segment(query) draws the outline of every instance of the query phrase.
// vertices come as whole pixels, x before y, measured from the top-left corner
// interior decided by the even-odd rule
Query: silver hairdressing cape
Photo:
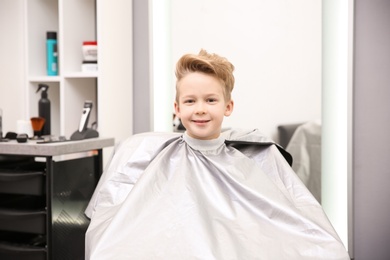
[[[263,259],[267,260],[274,259],[316,259],[350,259],[341,241],[318,203],[292,170],[278,148],[256,131],[239,131],[231,130],[223,133],[218,139],[209,141],[195,140],[184,134],[168,134],[148,133],[135,135],[122,143],[116,151],[109,166],[103,175],[86,211],[91,220],[86,236],[86,259],[148,259]]]

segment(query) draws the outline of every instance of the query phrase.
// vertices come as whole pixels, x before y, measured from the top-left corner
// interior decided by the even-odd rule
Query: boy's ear
[[[180,110],[179,105],[175,100],[174,105],[174,107],[176,116],[180,118]]]
[[[227,102],[226,106],[225,113],[224,115],[226,116],[230,116],[233,111],[234,105],[234,104],[233,100],[231,100]]]

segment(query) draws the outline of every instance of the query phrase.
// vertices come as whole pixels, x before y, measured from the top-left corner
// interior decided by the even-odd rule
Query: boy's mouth
[[[191,121],[197,124],[204,124],[209,122],[211,120],[193,120]]]

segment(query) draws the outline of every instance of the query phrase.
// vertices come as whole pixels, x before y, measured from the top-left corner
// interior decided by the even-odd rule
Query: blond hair
[[[226,101],[230,101],[231,97],[231,93],[234,87],[235,80],[233,75],[234,67],[227,59],[216,54],[211,54],[203,49],[201,49],[198,55],[192,54],[187,54],[181,57],[178,61],[176,65],[176,69],[175,74],[177,79],[176,84],[176,100],[178,103],[178,84],[182,78],[186,76],[188,73],[199,72],[207,74],[215,77],[220,80],[223,85],[224,96]]]

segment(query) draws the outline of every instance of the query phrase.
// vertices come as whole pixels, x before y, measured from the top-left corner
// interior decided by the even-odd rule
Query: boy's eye
[[[208,101],[206,102],[213,103],[217,101],[218,100],[214,98],[210,98],[206,100]]]
[[[186,100],[184,100],[184,103],[194,103],[194,100],[190,99]]]

